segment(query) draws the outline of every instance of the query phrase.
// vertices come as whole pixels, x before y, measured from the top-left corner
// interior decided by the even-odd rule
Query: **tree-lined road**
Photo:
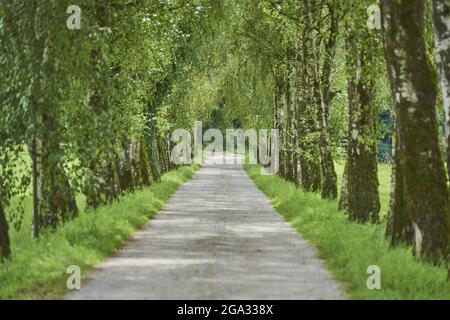
[[[221,154],[209,158],[193,179],[181,187],[168,202],[165,208],[141,230],[115,255],[94,268],[83,281],[81,290],[70,293],[66,299],[346,299],[345,295],[338,284],[316,256],[315,251],[273,208],[270,202],[248,177],[241,164],[223,165],[213,163]]]

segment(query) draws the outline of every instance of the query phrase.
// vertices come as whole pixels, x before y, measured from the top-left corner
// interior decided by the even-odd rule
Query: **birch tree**
[[[11,253],[10,247],[9,236],[9,228],[8,224],[4,210],[3,204],[0,201],[0,261],[4,259],[9,257]]]
[[[312,1],[305,1],[305,6],[308,13],[307,18],[307,27],[310,33],[311,40],[312,64],[313,90],[314,99],[317,110],[317,121],[319,133],[318,141],[319,143],[320,165],[321,180],[320,187],[321,194],[323,198],[337,198],[337,179],[330,147],[327,116],[331,101],[330,96],[330,81],[332,65],[336,50],[336,38],[338,34],[339,24],[339,7],[337,1],[331,1],[327,7],[330,18],[330,27],[327,33],[328,37],[325,47],[325,51],[323,59],[320,54],[321,50],[318,40],[318,34],[325,31],[320,29],[321,24],[320,20],[323,2]],[[323,68],[320,67],[323,60]]]
[[[380,52],[376,33],[367,28],[365,15],[366,9],[370,1],[365,3],[351,4],[346,5],[348,15],[346,23],[347,39],[347,53],[349,117],[347,159],[341,196],[340,207],[346,209],[350,219],[362,222],[378,222],[380,207],[377,156],[377,131],[378,113],[374,97],[376,93],[374,88],[377,77],[377,65],[379,66],[378,56]]]
[[[433,0],[433,18],[435,34],[436,60],[439,72],[441,89],[444,107],[445,131],[447,146],[446,152],[447,172],[449,178],[450,176],[450,2],[447,0]]]
[[[436,113],[437,82],[435,71],[432,66],[424,38],[424,2],[419,0],[401,0],[397,1],[383,0],[381,4],[385,54],[395,107],[397,144],[395,196],[398,207],[390,213],[393,218],[402,221],[402,225],[392,224],[392,236],[403,233],[405,229],[412,228],[414,232],[414,251],[416,256],[436,262],[447,256],[450,231],[449,221],[450,215],[449,194],[444,163],[439,146]],[[401,219],[396,218],[401,215]]]

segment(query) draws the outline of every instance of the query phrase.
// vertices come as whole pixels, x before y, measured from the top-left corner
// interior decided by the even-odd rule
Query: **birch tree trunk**
[[[312,45],[313,57],[315,62],[314,75],[314,93],[317,110],[318,126],[320,132],[319,139],[320,165],[321,173],[321,194],[322,198],[328,198],[333,199],[337,197],[337,178],[330,146],[330,142],[328,130],[328,112],[331,102],[331,97],[330,93],[332,66],[336,51],[336,38],[338,34],[339,23],[338,6],[338,1],[334,1],[328,5],[331,22],[330,22],[329,37],[325,47],[322,72],[322,77],[319,76],[320,70],[319,71],[320,58],[314,33],[312,35]],[[312,20],[312,13],[309,14],[310,20]]]
[[[348,208],[348,191],[347,187],[348,183],[348,161],[345,163],[343,175],[342,177],[341,190],[339,198],[338,206],[338,210],[347,210]]]
[[[132,170],[133,178],[135,182],[135,186],[142,186],[142,174],[140,156],[140,145],[139,140],[138,140],[134,138],[131,140],[130,149],[130,157]]]
[[[151,169],[148,157],[148,152],[144,137],[141,137],[139,141],[140,146],[139,147],[139,155],[141,172],[142,184],[145,185],[150,185],[152,182],[152,176]]]
[[[150,166],[153,181],[159,182],[161,179],[161,171],[160,160],[157,149],[156,141],[156,137],[154,125],[153,121],[149,121],[149,128],[146,132],[146,137],[145,141],[148,146],[148,155]]]
[[[4,210],[2,203],[0,199],[0,262],[4,259],[9,257],[11,253],[10,247],[9,234],[9,229]]]
[[[380,207],[377,154],[377,129],[378,115],[377,108],[374,103],[375,88],[375,80],[377,76],[372,69],[376,68],[377,63],[375,56],[378,48],[375,39],[376,35],[369,32],[365,25],[365,21],[361,16],[361,12],[365,12],[366,7],[357,4],[350,7],[352,20],[347,23],[347,68],[349,75],[348,81],[349,115],[347,158],[344,180],[344,187],[341,195],[340,208],[347,210],[350,219],[362,222],[378,222]]]
[[[103,204],[105,204],[109,195],[107,190],[109,189],[106,178],[108,167],[108,160],[107,162],[108,152],[103,151],[101,152],[96,152],[97,146],[87,148],[88,157],[92,157],[90,153],[97,153],[97,157],[94,159],[89,159],[86,170],[89,177],[85,183],[84,192],[86,196],[86,204],[87,208],[96,208]],[[105,102],[105,98],[104,85],[105,79],[103,79],[101,74],[94,74],[91,80],[91,91],[89,98],[89,105],[95,116],[99,118],[107,113],[108,106]],[[101,69],[102,51],[100,48],[95,48],[91,50],[91,61],[92,69],[95,70]],[[96,18],[99,24],[98,28],[107,25],[104,17],[106,13],[98,7],[97,9]],[[106,131],[105,129],[101,130],[96,129],[103,135]],[[98,126],[103,124],[101,123],[95,122],[92,124]],[[103,158],[99,162],[99,158]],[[87,138],[90,139],[89,135]],[[96,141],[96,139],[91,140]],[[103,139],[98,140],[102,141]]]
[[[121,191],[132,191],[135,186],[135,182],[132,165],[131,154],[132,151],[131,142],[128,140],[122,143],[122,153],[120,157],[119,164],[120,169],[119,172],[119,183]]]
[[[30,150],[32,162],[32,182],[33,204],[33,237],[38,239],[40,232],[40,214],[42,199],[41,200],[42,194],[41,164],[42,166],[41,154],[42,146],[40,140],[34,138],[31,144]]]
[[[161,139],[160,137],[155,138],[157,139],[156,143],[157,145],[158,153],[160,161],[160,166],[163,173],[167,172],[169,169],[169,162],[168,157],[166,151],[165,144]]]
[[[283,65],[276,66],[275,75],[275,104],[274,108],[275,108],[274,114],[275,118],[275,128],[279,130],[279,134],[282,138],[280,152],[280,158],[279,175],[286,179],[286,142],[287,138],[285,124],[285,106],[286,98],[285,94],[286,90],[286,84],[284,74]]]
[[[304,29],[300,40],[301,54],[298,55],[297,68],[297,77],[298,81],[297,94],[297,106],[298,110],[297,119],[298,130],[297,131],[299,144],[300,184],[303,189],[314,192],[320,191],[321,185],[320,155],[319,144],[319,135],[317,125],[317,110],[315,103],[313,92],[311,89],[314,85],[314,63],[310,63],[313,57],[312,50],[312,38],[313,28],[310,22],[310,4],[308,0],[303,6],[301,14],[307,23]]]
[[[292,100],[292,92],[291,79],[292,79],[294,70],[292,61],[293,59],[293,52],[289,52],[287,58],[288,60],[287,75],[285,91],[286,119],[285,142],[285,149],[286,147],[285,156],[285,177],[287,181],[295,182],[296,178],[295,179],[294,158],[294,133],[293,135],[294,127],[293,125],[294,121],[294,108]]]
[[[443,98],[445,122],[445,130],[447,145],[446,153],[447,171],[448,178],[450,175],[450,1],[446,0],[433,0],[433,19],[435,32],[436,56],[436,60],[440,76],[441,89]]]
[[[414,241],[414,231],[408,214],[407,213],[404,200],[403,179],[400,162],[399,161],[399,155],[397,135],[395,135],[393,151],[393,161],[391,177],[391,182],[390,199],[387,223],[386,235],[391,238],[391,245],[396,246],[402,243],[412,245]]]
[[[436,113],[436,99],[437,93],[436,76],[428,57],[426,45],[424,38],[424,2],[420,0],[382,0],[382,19],[385,47],[385,53],[395,106],[398,159],[396,170],[401,170],[401,185],[396,178],[396,195],[401,192],[404,209],[402,219],[408,219],[408,225],[414,229],[415,255],[436,262],[447,256],[450,231],[449,220],[450,216],[449,197],[445,167],[439,146]],[[394,216],[400,212],[393,212]]]
[[[373,103],[373,84],[370,80],[365,82],[363,75],[356,75],[357,83],[351,84],[356,86],[356,100],[352,101],[352,106],[348,107],[352,114],[350,117],[350,127],[348,149],[347,179],[348,205],[347,209],[350,219],[362,222],[378,222],[380,206],[377,156],[376,148],[377,120],[378,115],[377,110]],[[369,72],[366,67],[374,65],[366,60],[363,52],[357,59],[356,65],[361,69],[354,72],[358,73]]]

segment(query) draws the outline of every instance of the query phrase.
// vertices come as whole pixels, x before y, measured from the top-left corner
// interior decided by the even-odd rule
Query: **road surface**
[[[316,256],[316,251],[274,210],[269,200],[255,185],[246,174],[241,164],[228,165],[214,164],[223,154],[217,154],[210,157],[192,179],[179,188],[163,209],[141,230],[137,232],[117,254],[98,265],[83,280],[81,290],[69,293],[65,299],[346,299],[345,295],[339,285]]]

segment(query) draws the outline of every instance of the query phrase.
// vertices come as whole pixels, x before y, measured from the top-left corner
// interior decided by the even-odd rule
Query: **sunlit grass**
[[[62,226],[54,232],[46,232],[38,240],[31,238],[30,210],[26,210],[27,214],[25,218],[27,222],[19,233],[12,230],[11,235],[13,256],[11,260],[0,265],[0,299],[47,298],[59,298],[66,290],[67,267],[71,265],[78,265],[84,272],[107,256],[115,252],[136,229],[142,226],[158,211],[181,184],[192,177],[197,167],[183,167],[163,175],[161,182],[126,195],[113,204],[88,212],[82,211],[78,217]],[[79,197],[78,202],[82,203],[83,197]],[[29,202],[26,207],[31,207]]]
[[[351,222],[347,219],[344,213],[337,211],[337,201],[322,200],[318,194],[304,192],[277,176],[261,176],[259,166],[253,165],[245,165],[247,172],[257,185],[272,201],[275,207],[296,230],[318,248],[320,258],[324,259],[328,268],[332,271],[337,280],[341,281],[349,295],[355,299],[450,299],[450,283],[447,279],[447,269],[443,267],[436,267],[430,264],[418,261],[412,256],[410,248],[398,248],[392,249],[384,235],[386,226],[385,217],[388,206],[390,183],[390,167],[382,164],[379,169],[380,183],[380,193],[382,201],[382,223],[377,225]],[[381,269],[381,290],[368,290],[366,283],[369,276],[366,272],[369,265],[378,265]],[[343,168],[342,164],[337,164],[338,175],[341,179]]]

